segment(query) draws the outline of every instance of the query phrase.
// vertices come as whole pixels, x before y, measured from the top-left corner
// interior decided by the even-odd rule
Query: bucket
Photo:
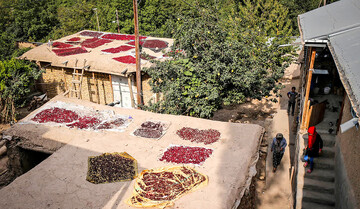
[[[331,89],[330,87],[325,87],[324,90],[324,94],[329,94]]]

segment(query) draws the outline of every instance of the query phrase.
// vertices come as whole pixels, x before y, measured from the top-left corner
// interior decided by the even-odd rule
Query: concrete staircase
[[[303,189],[302,206],[303,209],[331,209],[335,208],[335,179],[334,175],[335,137],[334,133],[329,135],[328,130],[323,129],[319,129],[318,132],[321,136],[323,140],[323,151],[321,156],[314,159],[314,168],[313,172],[309,174],[305,172],[304,179]],[[307,134],[303,136],[305,145],[307,145]],[[325,127],[327,125],[322,124],[320,124]],[[326,124],[326,121],[321,122]]]

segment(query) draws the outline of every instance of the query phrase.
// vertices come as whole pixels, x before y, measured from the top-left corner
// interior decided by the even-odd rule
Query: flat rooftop
[[[184,116],[178,116],[152,113],[139,110],[119,108],[100,105],[85,101],[57,96],[44,105],[41,110],[60,102],[73,106],[82,107],[96,111],[112,111],[116,114],[133,117],[132,122],[122,131],[102,131],[71,129],[65,126],[54,126],[47,124],[37,124],[29,122],[40,110],[36,110],[4,133],[4,135],[22,138],[24,143],[32,144],[37,143],[39,148],[54,151],[52,155],[32,169],[19,177],[10,184],[0,190],[0,208],[133,208],[124,202],[131,197],[134,187],[134,181],[99,184],[94,184],[86,181],[88,166],[88,157],[113,152],[127,152],[137,160],[139,174],[142,170],[178,164],[164,162],[158,160],[164,151],[171,145],[195,146],[213,149],[212,155],[201,165],[185,164],[193,167],[199,172],[208,176],[209,182],[207,186],[186,195],[175,201],[174,208],[193,209],[205,208],[210,209],[228,209],[233,207],[236,201],[240,201],[251,180],[252,176],[256,174],[255,165],[257,161],[259,146],[264,130],[261,126],[257,125],[214,121]],[[181,139],[175,132],[184,127],[188,127],[200,129],[216,129],[222,134],[217,142],[206,145]],[[165,121],[170,124],[165,134],[158,140],[137,137],[131,134],[138,127],[147,120]]]

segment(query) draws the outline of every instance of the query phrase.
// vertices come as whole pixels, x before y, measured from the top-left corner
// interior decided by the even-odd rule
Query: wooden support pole
[[[305,124],[307,115],[306,115],[309,108],[308,103],[310,90],[312,78],[312,76],[314,64],[315,59],[316,51],[315,49],[311,49],[311,58],[308,75],[306,87],[306,91],[304,101],[303,113],[302,118],[301,129],[304,130],[305,128]]]
[[[111,74],[109,74],[109,78],[111,90],[112,99],[110,101],[114,102],[114,94],[113,89],[112,78]]]
[[[142,93],[141,82],[141,73],[140,69],[141,69],[140,65],[140,61],[139,42],[139,36],[138,17],[138,13],[137,0],[133,0],[134,19],[135,37],[135,45],[136,63],[136,75],[137,93],[137,100],[138,108],[139,110],[139,105],[142,105],[142,101],[141,97]]]
[[[133,92],[132,85],[131,77],[130,76],[132,75],[130,75],[126,78],[128,78],[128,83],[130,95],[131,100],[131,104],[132,108],[135,108],[135,104]]]
[[[63,67],[62,70],[64,80],[65,92],[69,89],[67,87],[66,76],[65,71]]]
[[[94,82],[95,92],[97,99],[97,103],[100,104],[100,99],[98,89],[98,84],[96,79],[95,78],[95,74],[96,73],[92,72],[92,78]]]
[[[310,100],[308,100],[308,102],[307,106],[311,108],[308,108],[307,110],[306,119],[305,123],[306,121],[305,125],[305,129],[308,129],[309,125],[312,112],[313,108],[313,106],[310,106]]]

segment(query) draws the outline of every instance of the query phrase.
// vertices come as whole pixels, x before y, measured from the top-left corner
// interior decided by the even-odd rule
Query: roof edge
[[[360,104],[357,100],[354,94],[350,84],[347,78],[344,70],[342,66],[341,66],[334,49],[330,42],[328,42],[328,46],[334,60],[336,66],[338,70],[340,79],[342,82],[346,92],[347,92],[350,102],[356,114],[356,115],[359,119],[359,124],[360,122],[360,108],[359,104]]]

